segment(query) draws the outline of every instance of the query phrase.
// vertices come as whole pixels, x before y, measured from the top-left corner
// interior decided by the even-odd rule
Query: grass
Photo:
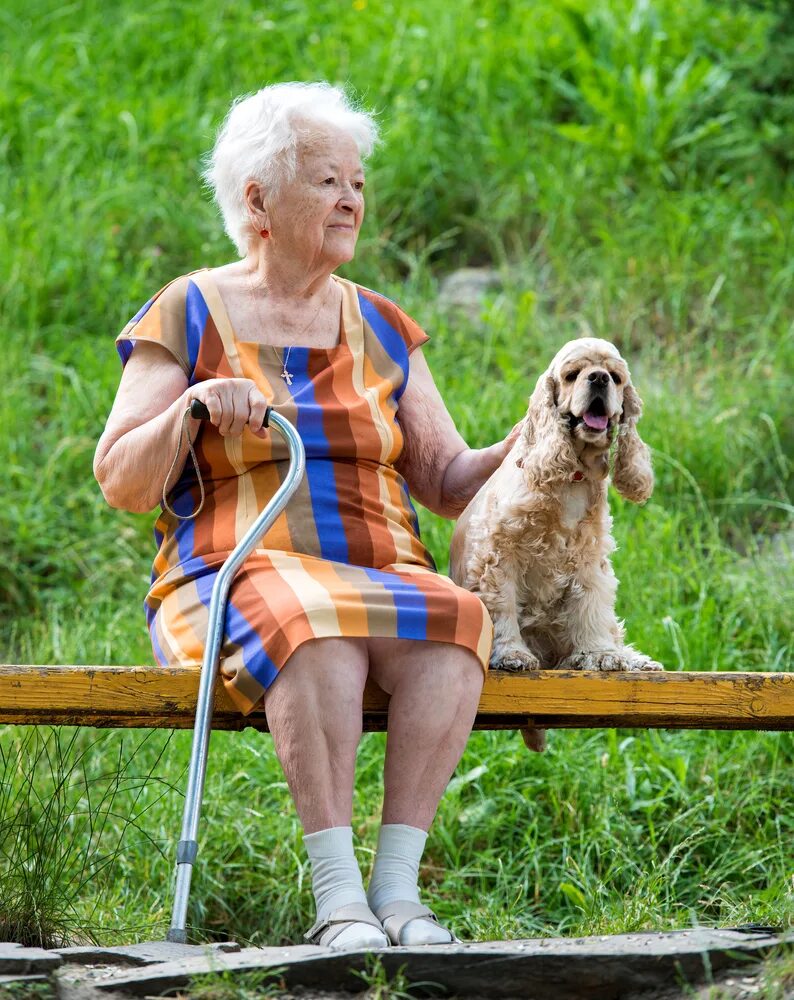
[[[84,941],[95,940],[94,910],[84,909],[85,897],[90,893],[98,901],[108,885],[110,874],[131,835],[145,842],[148,838],[143,818],[153,800],[174,789],[154,774],[169,746],[167,737],[141,771],[137,771],[142,750],[152,734],[147,734],[130,748],[114,737],[110,746],[107,735],[86,739],[78,730],[64,736],[56,730],[23,729],[8,733],[0,749],[0,863],[0,940],[11,940],[30,947],[53,947],[70,943],[75,936]],[[90,764],[92,760],[102,761],[99,768]]]
[[[433,336],[426,354],[451,413],[472,447],[496,441],[523,413],[534,382],[562,341],[585,330],[613,339],[626,354],[646,407],[640,430],[653,449],[658,484],[650,504],[636,509],[613,496],[620,612],[636,645],[675,670],[792,670],[791,455],[791,375],[794,371],[790,68],[794,39],[787,5],[644,2],[440,3],[276,3],[115,5],[11,0],[0,15],[0,248],[0,451],[5,487],[0,513],[0,659],[7,662],[140,663],[152,661],[141,608],[152,556],[153,517],[107,509],[91,476],[91,459],[120,374],[112,338],[145,299],[176,273],[229,260],[231,251],[197,179],[201,158],[231,98],[271,80],[324,78],[350,82],[381,115],[385,141],[368,170],[368,216],[349,275],[396,298]],[[601,933],[696,924],[794,923],[791,791],[794,751],[785,733],[553,732],[547,755],[529,755],[515,733],[474,734],[432,828],[421,874],[426,897],[462,938]],[[87,825],[83,791],[52,806],[66,838],[18,846],[20,806],[36,768],[14,763],[33,736],[8,727],[0,735],[6,768],[0,791],[0,886],[24,875],[59,935],[88,935],[107,943],[162,936],[169,922],[169,889],[181,811],[179,791],[162,796],[162,782],[182,788],[190,736],[153,733],[133,753],[141,783],[123,781],[129,734],[49,733],[51,773],[39,779],[36,809],[50,802],[54,776],[77,766],[78,787],[113,789],[99,848]],[[197,940],[232,937],[250,943],[298,942],[313,916],[299,827],[268,736],[215,733],[190,918]],[[383,737],[372,733],[361,742],[354,822],[362,867],[367,873],[377,832]],[[478,308],[458,314],[441,307],[437,293],[444,275],[462,265],[489,265],[502,283]],[[420,510],[423,535],[443,570],[452,526]],[[36,873],[51,858],[53,876]]]

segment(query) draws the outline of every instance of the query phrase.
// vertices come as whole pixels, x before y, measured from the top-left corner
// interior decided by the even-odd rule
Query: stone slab
[[[779,935],[767,931],[693,929],[688,931],[630,934],[572,939],[531,939],[508,942],[480,942],[416,948],[390,948],[377,952],[389,977],[402,971],[410,983],[439,983],[450,993],[462,997],[514,998],[520,996],[528,1000],[582,1000],[612,1000],[631,992],[654,989],[684,981],[695,985],[706,977],[737,963],[737,956],[758,959],[784,942]],[[361,991],[362,982],[354,973],[366,968],[367,953],[326,949],[311,945],[279,948],[247,948],[231,954],[220,953],[168,962],[109,976],[96,988],[136,996],[159,994],[187,984],[192,976],[223,970],[244,972],[279,968],[287,988]]]
[[[0,975],[47,973],[61,965],[63,960],[60,955],[53,951],[32,947],[25,947],[16,943],[0,942]]]
[[[45,974],[19,975],[9,974],[11,975],[0,975],[0,999],[7,994],[12,996],[17,995],[22,995],[21,991],[17,993],[13,993],[7,988],[12,987],[24,986],[30,984],[45,984],[51,981],[49,976]]]
[[[105,947],[93,946],[82,946],[54,949],[66,962],[84,965],[96,964],[130,966],[144,966],[195,957],[205,957],[209,953],[231,953],[240,951],[240,946],[235,942],[222,942],[199,945],[180,944],[163,941],[151,941],[122,946]]]

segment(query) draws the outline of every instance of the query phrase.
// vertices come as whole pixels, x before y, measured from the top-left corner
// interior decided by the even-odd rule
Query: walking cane
[[[305,450],[293,425],[268,405],[263,426],[273,425],[285,439],[289,450],[290,464],[285,480],[219,570],[212,591],[209,611],[208,630],[201,671],[180,841],[177,847],[177,872],[171,926],[166,939],[171,942],[186,943],[186,923],[192,869],[198,853],[197,835],[206,771],[213,707],[213,699],[218,667],[218,656],[224,631],[226,602],[231,585],[238,569],[281,512],[300,483],[305,470]],[[207,420],[210,413],[201,401],[193,400],[190,408],[192,418]]]

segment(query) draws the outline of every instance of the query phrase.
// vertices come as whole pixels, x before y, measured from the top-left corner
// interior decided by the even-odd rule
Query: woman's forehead
[[[303,131],[298,146],[298,159],[307,166],[318,165],[320,162],[336,166],[344,166],[363,171],[360,155],[356,142],[346,131],[330,126],[317,126]]]

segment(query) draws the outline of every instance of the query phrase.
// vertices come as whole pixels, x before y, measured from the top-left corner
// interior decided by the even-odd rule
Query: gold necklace
[[[323,299],[307,325],[296,335],[296,340],[304,336],[314,323],[328,300],[331,290],[333,286],[333,282],[329,279],[329,286]],[[293,376],[288,370],[287,365],[289,360],[289,356],[293,345],[288,345],[282,364],[282,370],[280,374],[288,386],[292,386]],[[249,286],[251,290],[252,297],[256,304],[257,311],[259,311],[258,304],[254,293],[254,289],[249,277]],[[270,345],[277,360],[280,360],[276,346]]]

